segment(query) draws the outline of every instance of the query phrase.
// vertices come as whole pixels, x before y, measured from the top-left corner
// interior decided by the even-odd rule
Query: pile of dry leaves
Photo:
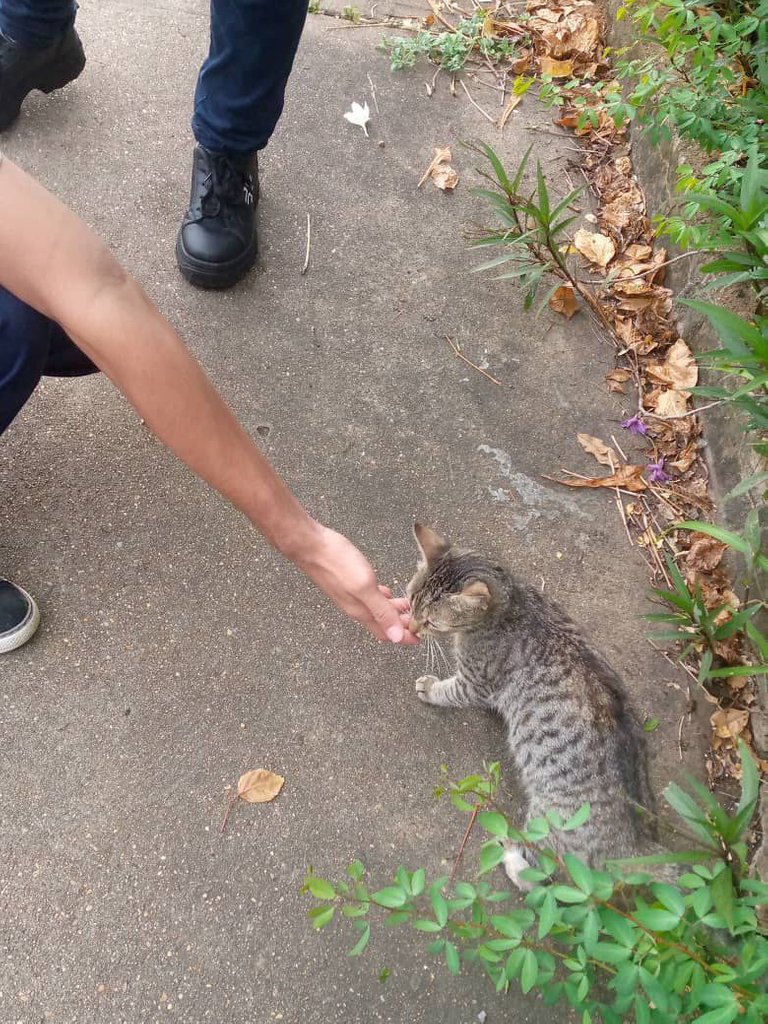
[[[707,518],[713,510],[707,487],[707,469],[701,454],[701,427],[693,410],[691,390],[698,382],[698,367],[688,346],[679,335],[672,309],[672,292],[663,285],[668,253],[656,244],[649,226],[644,194],[635,178],[621,133],[599,104],[599,91],[569,90],[569,100],[556,122],[583,137],[585,148],[580,167],[597,202],[596,230],[577,230],[572,243],[589,277],[579,278],[575,289],[614,336],[618,365],[605,378],[611,391],[628,396],[631,413],[621,426],[646,446],[646,452],[626,455],[614,437],[612,448],[600,439],[579,436],[582,446],[610,471],[600,477],[562,479],[567,486],[612,487],[630,542],[643,549],[654,581],[670,583],[666,559],[672,557],[693,593],[698,587],[709,610],[720,609],[718,619],[726,620],[742,605],[721,564],[726,546],[708,535],[673,529],[680,520]],[[555,5],[542,0],[528,0],[534,49],[542,73],[592,79],[601,74],[602,28],[596,6],[588,1]],[[748,677],[735,676],[707,688],[704,695],[713,704],[711,778],[740,776],[738,737],[750,742],[749,714],[756,697]],[[727,667],[750,664],[740,633],[715,646],[716,662]],[[596,116],[586,119],[577,97],[588,96]]]
[[[575,170],[586,177],[597,211],[584,217],[589,226],[577,231],[567,252],[581,258],[571,281],[560,286],[550,300],[551,309],[569,318],[584,308],[616,344],[616,366],[605,377],[609,390],[628,399],[622,439],[578,435],[579,444],[607,470],[601,476],[567,472],[559,482],[571,487],[611,489],[630,543],[644,554],[655,585],[672,587],[667,561],[672,558],[692,590],[699,589],[708,608],[726,620],[741,604],[721,564],[726,546],[704,534],[674,529],[677,522],[709,518],[712,513],[706,465],[701,455],[701,426],[693,409],[691,389],[698,383],[698,368],[691,351],[679,332],[672,310],[672,292],[665,285],[668,252],[655,242],[648,219],[644,194],[634,175],[626,140],[602,105],[600,84],[611,71],[603,59],[603,20],[600,8],[589,0],[528,0],[524,15],[517,5],[500,3],[485,15],[484,36],[516,39],[516,60],[501,76],[537,74],[568,83],[555,124],[573,130],[583,141],[583,156]],[[711,779],[740,775],[737,739],[750,740],[749,713],[756,696],[748,676],[736,676],[709,686],[704,695],[713,705]],[[747,666],[750,658],[739,634],[716,647],[716,665]],[[450,27],[449,15],[459,13],[458,6],[429,0],[435,19]],[[501,129],[522,96],[506,99],[502,82],[503,113],[496,123]],[[425,177],[441,164],[439,150]],[[684,666],[695,680],[695,663]]]

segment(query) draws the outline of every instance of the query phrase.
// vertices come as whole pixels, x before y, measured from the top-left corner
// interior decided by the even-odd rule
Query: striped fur
[[[583,636],[559,605],[536,590],[517,581],[506,569],[477,554],[456,549],[428,528],[416,525],[421,557],[417,571],[408,588],[412,611],[412,630],[421,635],[452,638],[456,672],[446,680],[426,675],[415,684],[419,698],[437,706],[477,706],[502,715],[507,724],[509,747],[517,769],[529,819],[555,809],[565,820],[587,800],[592,810],[588,822],[578,830],[557,833],[556,845],[560,852],[572,852],[595,867],[609,858],[632,856],[651,849],[638,808],[653,809],[647,773],[645,736],[631,710],[621,678]],[[508,851],[506,866],[512,880],[526,865],[519,850]]]

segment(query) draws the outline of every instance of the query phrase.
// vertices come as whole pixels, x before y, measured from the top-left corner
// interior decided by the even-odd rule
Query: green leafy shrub
[[[626,0],[618,17],[631,17],[644,44],[652,45],[650,55],[631,59],[624,52],[615,63],[616,80],[603,96],[617,124],[636,121],[654,142],[674,131],[694,143],[710,158],[697,174],[690,165],[678,168],[680,191],[729,196],[737,195],[749,153],[768,153],[768,1],[723,4],[709,0]],[[661,229],[681,244],[700,246],[710,238],[707,226],[693,225],[690,220],[703,208],[699,197],[688,202],[682,214],[660,220]]]
[[[392,71],[413,67],[420,59],[426,59],[447,71],[458,72],[464,67],[472,55],[480,55],[496,62],[507,60],[515,53],[515,46],[509,39],[483,36],[484,12],[478,12],[471,17],[460,20],[453,31],[421,31],[413,37],[385,37],[380,46],[389,53]]]
[[[546,840],[560,830],[581,827],[590,812],[586,804],[566,823],[554,814],[528,823],[526,830],[515,829],[495,802],[499,781],[499,765],[447,786],[454,806],[470,812],[487,834],[471,879],[455,882],[446,875],[430,880],[425,869],[398,869],[391,883],[380,888],[366,881],[363,863],[356,861],[348,867],[346,877],[333,883],[309,871],[303,889],[317,903],[308,913],[313,927],[323,929],[337,917],[346,918],[358,935],[349,955],[360,956],[370,941],[373,921],[382,916],[386,924],[407,926],[430,940],[427,951],[441,957],[454,975],[466,964],[482,969],[499,992],[517,984],[524,993],[537,989],[546,1004],[565,1002],[581,1012],[583,1024],[598,1020],[608,1024],[666,1024],[694,1020],[704,1024],[762,1024],[768,1013],[768,938],[758,922],[756,908],[768,901],[768,884],[747,877],[744,837],[755,810],[759,783],[755,763],[742,743],[743,784],[739,805],[729,814],[706,788],[690,779],[693,795],[672,784],[664,795],[698,848],[683,852],[615,862],[598,872],[571,855],[560,858]],[[496,889],[486,878],[504,856],[504,840],[536,847],[539,865],[523,874],[533,886],[521,901],[507,889]],[[660,863],[690,865],[674,885],[651,880],[643,869],[656,870]]]

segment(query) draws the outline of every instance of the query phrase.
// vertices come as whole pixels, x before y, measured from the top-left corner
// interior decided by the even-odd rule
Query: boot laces
[[[218,216],[223,206],[244,204],[246,193],[253,191],[251,175],[241,170],[224,154],[211,155],[210,170],[204,181],[204,193],[201,200],[201,211],[204,216]]]

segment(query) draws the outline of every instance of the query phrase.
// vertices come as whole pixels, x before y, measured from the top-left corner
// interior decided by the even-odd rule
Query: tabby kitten
[[[586,825],[573,831],[552,833],[557,851],[573,853],[594,867],[608,859],[633,856],[651,849],[637,807],[652,809],[653,801],[648,782],[644,734],[633,715],[620,677],[578,631],[561,607],[538,591],[517,581],[508,571],[482,556],[454,547],[428,527],[417,524],[414,529],[421,555],[415,575],[408,586],[414,633],[453,638],[456,673],[445,680],[427,674],[416,681],[416,691],[421,701],[438,706],[478,706],[499,713],[507,722],[509,747],[518,770],[529,817],[537,817],[552,809],[566,820],[587,800],[592,811]],[[521,847],[508,847],[503,862],[508,875],[520,889],[530,887],[518,875],[531,865]]]

